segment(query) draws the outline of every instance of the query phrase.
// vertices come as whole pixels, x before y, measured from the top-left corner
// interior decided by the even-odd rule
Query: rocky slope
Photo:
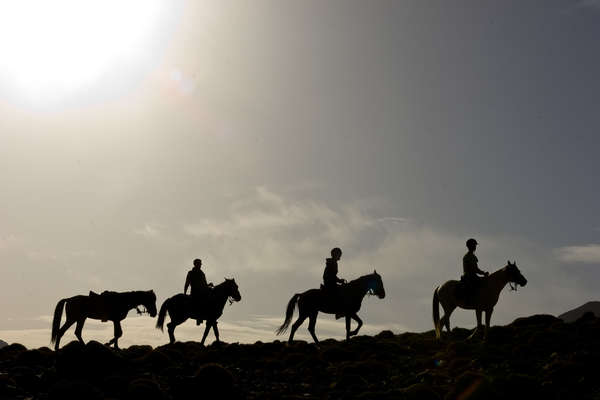
[[[596,317],[600,317],[600,301],[591,301],[586,303],[581,306],[562,314],[557,317],[561,319],[565,322],[573,322],[582,317],[585,313],[592,312]]]
[[[2,340],[0,340],[0,348],[7,346],[8,344]]]
[[[261,343],[246,345],[221,343],[203,348],[196,342],[177,343],[154,348],[147,346],[133,346],[117,352],[93,341],[84,346],[73,341],[56,353],[46,348],[29,350],[16,343],[0,349],[0,399],[16,398],[51,399],[188,399],[192,398],[289,399],[594,399],[600,398],[600,371],[592,367],[600,358],[600,319],[588,314],[574,323],[568,324],[553,316],[539,315],[517,319],[511,325],[492,327],[488,342],[465,340],[470,331],[456,329],[442,341],[436,341],[432,332],[394,334],[386,330],[373,337],[359,336],[347,343],[327,340],[318,347],[301,341],[288,346],[281,342]]]

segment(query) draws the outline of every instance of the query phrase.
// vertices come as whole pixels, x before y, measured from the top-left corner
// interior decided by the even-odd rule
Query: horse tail
[[[440,322],[439,309],[439,296],[438,292],[439,288],[438,286],[434,291],[433,296],[433,320],[435,331],[436,337],[438,340],[441,336]]]
[[[276,330],[276,334],[279,335],[283,334],[287,329],[288,328],[293,316],[294,309],[298,300],[301,295],[302,294],[296,293],[290,300],[287,306],[286,312],[285,319],[284,323]]]
[[[165,300],[161,306],[158,316],[157,322],[156,324],[156,328],[161,330],[162,331],[163,331],[163,327],[166,314],[168,308],[171,300],[171,298],[169,298]]]
[[[65,303],[69,299],[65,298],[60,300],[57,304],[55,310],[52,323],[51,338],[51,343],[55,343],[58,337],[59,327],[60,329],[60,323]]]

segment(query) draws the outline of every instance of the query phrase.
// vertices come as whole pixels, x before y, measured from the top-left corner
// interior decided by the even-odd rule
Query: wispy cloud
[[[160,235],[161,231],[160,226],[150,223],[146,223],[143,227],[137,228],[133,232],[137,234],[148,238],[152,238],[157,237]]]
[[[586,244],[588,245],[572,246],[568,246],[557,249],[558,256],[561,261],[567,262],[590,263],[600,263],[600,244]]]

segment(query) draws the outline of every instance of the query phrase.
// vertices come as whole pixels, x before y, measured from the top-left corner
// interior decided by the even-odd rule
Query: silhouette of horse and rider
[[[205,275],[201,269],[202,263],[200,259],[195,259],[193,268],[187,273],[183,294],[178,294],[165,300],[160,308],[156,328],[163,330],[165,318],[168,312],[171,320],[167,325],[170,343],[175,343],[174,331],[176,327],[190,318],[195,319],[197,326],[206,321],[205,330],[201,342],[202,346],[210,330],[212,327],[217,343],[220,339],[217,324],[218,319],[222,314],[226,301],[235,302],[242,300],[237,284],[234,279],[226,279],[220,284],[215,286],[211,283],[207,283]],[[186,295],[188,287],[191,287],[191,295]]]
[[[299,313],[297,320],[292,324],[288,342],[292,343],[297,330],[308,317],[308,330],[315,343],[319,343],[315,330],[318,312],[334,314],[337,319],[345,317],[346,340],[357,334],[364,323],[357,315],[365,295],[375,295],[382,300],[386,296],[381,275],[375,271],[348,282],[338,276],[338,264],[342,255],[341,249],[337,247],[331,250],[331,258],[326,258],[322,286],[318,288],[295,294],[288,303],[283,324],[276,331],[277,335],[283,334],[289,328],[296,305]],[[525,286],[527,282],[514,262],[508,262],[506,266],[491,274],[480,269],[475,254],[478,243],[474,238],[466,241],[468,251],[463,258],[463,275],[460,281],[451,280],[436,288],[433,295],[433,319],[436,337],[440,338],[444,326],[450,332],[450,316],[457,307],[476,310],[477,326],[469,338],[475,337],[481,327],[481,316],[485,311],[485,324],[484,337],[486,339],[492,313],[502,290],[507,284]],[[201,341],[202,346],[208,334],[212,328],[217,342],[220,341],[217,321],[222,315],[225,304],[242,301],[238,286],[234,279],[226,279],[217,285],[207,282],[200,259],[195,259],[193,268],[187,273],[183,292],[166,299],[160,308],[156,328],[163,330],[166,316],[171,316],[167,326],[170,344],[175,342],[174,332],[176,327],[190,318],[195,320],[197,325],[207,321]],[[87,297],[82,295],[60,300],[56,306],[52,326],[51,341],[58,350],[61,337],[76,322],[75,336],[83,344],[82,331],[86,318],[114,322],[114,336],[107,344],[118,348],[118,340],[123,334],[120,323],[134,307],[141,315],[144,311],[154,318],[157,314],[156,297],[153,291],[115,292],[106,291],[99,295],[91,291]],[[59,326],[64,307],[67,321]],[[445,314],[440,319],[439,312],[440,303]],[[351,330],[351,320],[358,322],[356,328]],[[190,295],[186,294],[190,287]]]
[[[474,253],[478,244],[475,239],[469,239],[466,243],[468,251],[463,258],[463,275],[460,281],[451,280],[436,288],[433,295],[433,319],[436,336],[439,340],[444,326],[450,333],[450,316],[457,307],[475,310],[476,314],[477,326],[468,339],[474,338],[482,326],[481,321],[482,312],[485,312],[485,322],[484,339],[487,338],[492,312],[498,301],[500,292],[508,284],[514,284],[514,291],[518,285],[523,286],[527,285],[527,279],[522,275],[515,262],[507,261],[507,265],[491,274],[479,269],[478,260]],[[440,303],[444,311],[444,315],[440,320],[439,309]]]
[[[315,343],[319,343],[315,330],[317,316],[319,312],[335,314],[337,320],[345,316],[346,328],[346,341],[352,336],[357,335],[363,323],[357,314],[360,309],[364,295],[373,294],[382,299],[386,296],[381,276],[375,271],[371,274],[360,277],[348,283],[343,279],[337,278],[338,264],[342,254],[342,250],[336,247],[331,250],[331,258],[326,258],[326,265],[323,276],[323,284],[320,289],[310,289],[302,293],[295,294],[290,300],[287,306],[284,323],[276,330],[277,335],[283,334],[288,328],[292,319],[294,310],[297,303],[299,312],[298,318],[292,326],[288,342],[292,343],[296,331],[308,317],[309,321],[308,330]],[[351,331],[351,319],[355,320],[358,324],[355,329]]]

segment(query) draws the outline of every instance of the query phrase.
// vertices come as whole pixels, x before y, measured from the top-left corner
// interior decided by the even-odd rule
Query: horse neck
[[[131,291],[133,292],[128,292],[124,293],[124,303],[128,310],[138,306],[142,304],[142,292],[136,291]]]
[[[489,275],[488,279],[488,283],[491,287],[492,292],[499,296],[499,294],[508,282],[508,278],[506,273],[505,268],[502,268]]]
[[[366,295],[369,290],[369,280],[371,279],[371,275],[365,275],[354,280],[348,283],[348,287],[350,288],[352,293],[356,292],[362,299]]]
[[[222,307],[224,307],[225,303],[229,296],[226,292],[225,282],[224,282],[214,287],[213,291],[213,295],[216,301],[216,304]]]

